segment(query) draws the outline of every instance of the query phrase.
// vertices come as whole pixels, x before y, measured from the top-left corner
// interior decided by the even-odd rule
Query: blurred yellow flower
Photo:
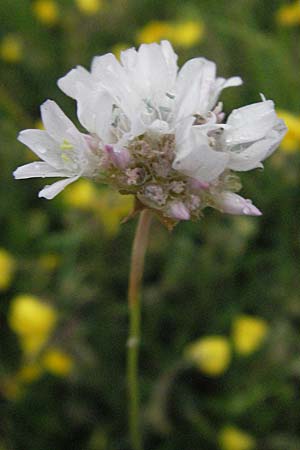
[[[191,21],[181,22],[183,23],[174,24],[172,28],[171,34],[169,38],[174,44],[181,47],[188,48],[192,47],[201,41],[203,37],[204,33],[204,26],[202,22],[198,20],[196,21]]]
[[[42,369],[40,365],[36,363],[28,363],[21,367],[16,377],[22,383],[30,383],[35,381],[40,377],[42,373]]]
[[[220,336],[207,336],[188,345],[184,353],[187,360],[192,362],[205,374],[211,376],[218,376],[223,374],[227,369],[231,360],[231,350],[229,341],[227,338]]]
[[[2,248],[0,248],[0,291],[3,291],[10,287],[15,268],[15,261],[11,254],[6,250]]]
[[[115,236],[118,232],[121,224],[122,219],[129,215],[133,208],[134,202],[133,196],[129,195],[121,195],[117,192],[109,189],[104,189],[100,192],[99,199],[97,208],[97,212],[105,231],[107,235],[111,237]]]
[[[284,26],[288,26],[299,25],[300,23],[300,4],[299,0],[298,0],[286,5],[282,5],[278,10],[276,14],[276,19],[279,24]]]
[[[142,29],[138,31],[136,38],[137,43],[141,44],[144,43],[150,43],[159,41],[162,39],[168,39],[170,34],[172,31],[172,27],[170,23],[162,21],[151,21],[145,25]]]
[[[74,365],[73,360],[69,355],[62,351],[55,348],[53,348],[46,351],[43,357],[42,362],[44,368],[49,372],[55,375],[60,376],[66,376],[70,374],[72,370]]]
[[[20,345],[23,352],[27,357],[32,358],[39,352],[46,343],[48,339],[49,335],[47,334],[41,334],[25,335],[19,334]]]
[[[75,0],[75,2],[79,10],[83,13],[87,15],[92,15],[98,12],[102,9],[103,5],[103,1],[101,0]]]
[[[231,426],[228,426],[222,429],[219,435],[218,439],[221,450],[250,450],[254,449],[256,445],[255,440],[251,435],[242,431],[235,427]]]
[[[36,0],[32,5],[32,7],[33,13],[38,20],[44,24],[48,26],[50,26],[54,25],[58,22],[59,18],[59,9],[57,3],[53,0]]]
[[[234,346],[237,352],[241,355],[248,355],[254,352],[259,349],[263,342],[269,330],[269,326],[266,321],[260,318],[252,316],[245,315],[241,315],[234,320],[232,328],[232,335]]]
[[[80,179],[80,180],[73,184],[68,187],[68,189],[63,192],[63,199],[66,204],[71,207],[82,210],[92,210],[95,208],[99,195],[99,191],[95,187],[92,182],[84,179]]]
[[[53,307],[43,302],[37,297],[30,295],[19,295],[12,300],[8,318],[11,329],[21,338],[28,338],[28,342],[39,342],[48,337],[52,331],[57,321],[57,313]]]
[[[287,111],[283,110],[278,110],[277,112],[278,116],[284,120],[288,128],[287,134],[285,136],[281,144],[282,149],[287,152],[293,152],[300,149],[300,116],[295,115]]]
[[[39,265],[46,271],[51,272],[55,270],[58,266],[60,262],[60,256],[56,254],[52,253],[48,253],[41,256],[38,261]]]
[[[137,43],[148,43],[157,42],[163,39],[168,39],[175,45],[187,48],[191,47],[201,41],[204,33],[204,26],[201,20],[189,20],[182,22],[176,23],[161,21],[152,21],[145,25],[138,33],[136,37]]]
[[[21,61],[23,56],[23,45],[22,41],[20,37],[16,35],[11,33],[12,34],[8,34],[1,40],[0,45],[0,55],[1,59],[9,63],[17,63]]]
[[[123,43],[116,43],[112,48],[112,52],[116,57],[116,58],[120,59],[120,56],[121,52],[129,48],[130,46],[129,44]]]

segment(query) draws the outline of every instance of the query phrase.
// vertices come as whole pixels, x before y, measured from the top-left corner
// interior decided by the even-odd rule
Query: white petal
[[[78,176],[74,176],[76,177],[72,177],[62,180],[56,182],[51,185],[46,186],[40,191],[38,196],[41,197],[48,199],[52,199],[58,194],[67,186],[78,179],[80,177]]]
[[[44,162],[34,162],[19,167],[15,170],[13,174],[16,179],[22,179],[43,177],[64,177],[68,175],[65,170],[57,170],[48,164]]]
[[[177,54],[174,51],[172,46],[169,41],[165,40],[162,40],[160,46],[167,65],[168,74],[169,82],[170,80],[170,85],[169,90],[171,87],[175,82],[178,70],[177,60],[178,58]]]
[[[162,95],[166,93],[168,89],[172,89],[173,86],[170,86],[171,81],[169,78],[169,68],[161,48],[157,43],[153,43],[151,44],[142,44],[138,51],[138,55],[134,75],[136,85],[140,86],[141,94],[145,98],[159,94]]]
[[[223,135],[226,144],[232,146],[241,143],[254,141],[263,138],[272,128],[276,124],[277,120],[273,102],[271,100],[257,103],[234,110],[229,116],[227,122],[228,126]]]
[[[279,145],[287,130],[285,124],[282,119],[277,119],[275,126],[267,133],[266,137],[250,145],[242,144],[237,147],[238,151],[236,151],[234,146],[229,153],[230,155],[230,159],[228,165],[229,169],[240,171],[247,171],[258,167],[262,167],[261,161],[263,161],[273,153]]]
[[[77,100],[79,99],[78,95],[78,91],[77,87],[79,82],[83,84],[92,88],[93,82],[91,74],[84,68],[80,66],[78,66],[69,72],[63,77],[59,79],[57,83],[60,89],[67,95]]]
[[[225,78],[219,77],[217,78],[212,88],[211,93],[209,105],[209,109],[213,109],[213,108],[216,104],[221,93],[223,89],[230,87],[233,87],[240,86],[243,82],[241,78],[237,76],[227,79],[223,79]]]
[[[35,154],[55,168],[59,169],[63,167],[63,163],[61,157],[61,151],[58,147],[56,142],[50,137],[46,131],[42,130],[32,129],[24,130],[18,135],[18,140],[30,148]]]
[[[41,105],[41,114],[44,125],[47,132],[57,143],[61,144],[66,137],[70,133],[78,133],[78,131],[72,122],[64,113],[58,105],[54,101],[48,100]]]
[[[82,125],[91,133],[96,133],[104,142],[108,142],[109,132],[112,120],[112,115],[113,99],[106,91],[91,91],[81,84],[79,84],[78,91],[82,100],[82,101],[78,103],[78,117]]]
[[[214,63],[203,58],[195,58],[185,63],[179,72],[177,79],[176,92],[176,113],[177,121],[192,114],[197,113],[202,114],[208,112],[208,108],[209,104],[211,87],[215,80],[216,71],[216,67]]]
[[[114,55],[110,54],[106,54],[106,55],[94,58],[92,64],[92,73],[95,78],[100,84],[100,86],[110,93],[115,102],[131,120],[136,119],[138,108],[141,102],[141,99],[138,94],[137,91],[125,70],[116,59]]]
[[[204,182],[209,182],[216,179],[225,169],[230,156],[226,153],[220,152],[212,150],[209,145],[207,136],[192,128],[190,135],[177,149],[177,154],[173,164],[173,168],[184,174]]]
[[[134,49],[136,48],[130,48],[124,51],[121,51],[120,58],[121,62],[125,69],[130,71],[131,70],[135,67],[136,63],[137,55],[137,51]]]
[[[228,163],[228,168],[238,171],[246,171],[261,167],[263,167],[261,162],[269,156],[278,146],[282,138],[282,137],[278,135],[275,137],[271,137],[263,139],[252,144],[246,149],[240,152],[241,153],[230,152],[230,159]]]

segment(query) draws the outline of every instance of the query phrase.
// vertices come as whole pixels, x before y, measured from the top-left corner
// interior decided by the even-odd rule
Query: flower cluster
[[[172,226],[181,220],[198,219],[205,207],[209,206],[230,214],[261,215],[260,211],[251,202],[235,194],[240,188],[240,182],[234,172],[250,170],[262,166],[262,161],[276,149],[286,132],[284,122],[276,116],[273,102],[262,97],[262,101],[234,110],[224,122],[223,104],[217,101],[223,88],[241,85],[239,76],[227,79],[216,77],[216,64],[203,58],[197,58],[187,61],[179,71],[177,64],[177,57],[168,41],[163,41],[159,44],[142,44],[138,50],[131,48],[121,53],[121,63],[111,54],[93,58],[91,72],[79,66],[58,81],[59,88],[77,102],[78,119],[87,132],[80,132],[53,101],[47,101],[40,107],[45,130],[26,130],[20,133],[19,140],[33,150],[44,161],[31,163],[17,169],[14,174],[16,178],[47,177],[60,177],[64,179],[44,188],[38,196],[51,199],[69,184],[81,177],[89,178],[111,185],[123,194],[133,194],[136,200],[136,208],[152,208],[167,226]]]

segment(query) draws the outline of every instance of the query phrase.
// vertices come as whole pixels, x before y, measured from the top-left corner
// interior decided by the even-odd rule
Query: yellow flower
[[[1,59],[9,63],[17,63],[21,61],[23,56],[23,45],[22,41],[20,37],[14,34],[7,34],[2,40],[0,44],[0,55]]]
[[[92,15],[97,13],[102,9],[103,5],[103,1],[101,0],[75,0],[77,6],[79,10],[83,13],[87,15]]]
[[[9,313],[9,324],[13,331],[22,338],[30,338],[40,340],[44,337],[48,337],[52,331],[57,321],[57,313],[53,307],[43,302],[37,297],[30,295],[19,295],[12,300]]]
[[[241,315],[234,320],[232,330],[232,335],[234,346],[237,352],[241,355],[248,355],[256,351],[262,344],[268,332],[269,327],[266,321],[260,318],[252,316],[245,315]]]
[[[198,43],[202,39],[204,32],[204,26],[201,20],[196,21],[192,20],[176,23],[160,21],[152,21],[145,25],[138,33],[136,39],[138,43],[148,43],[157,42],[163,39],[168,39],[175,45],[187,48],[191,47]]]
[[[68,189],[64,191],[63,196],[64,201],[67,205],[77,209],[84,210],[92,210],[94,209],[99,196],[99,191],[94,187],[93,183],[84,179],[82,179],[68,187]]]
[[[299,0],[298,0],[286,5],[281,6],[277,12],[276,15],[276,19],[279,24],[285,26],[291,26],[300,24],[300,4]]]
[[[218,439],[221,450],[250,450],[254,449],[256,444],[254,438],[249,434],[242,431],[235,427],[231,426],[228,426],[222,429],[219,435]]]
[[[17,379],[22,383],[30,383],[35,381],[40,377],[42,373],[42,369],[39,364],[35,363],[28,363],[21,367],[21,368],[17,374]]]
[[[20,335],[22,334],[19,335],[20,345],[23,352],[27,357],[32,358],[36,356],[37,354],[42,348],[46,343],[48,340],[49,336],[50,335],[46,334]]]
[[[112,47],[112,52],[116,57],[116,58],[120,59],[120,56],[121,52],[129,48],[131,46],[128,44],[122,43],[118,43]]]
[[[282,149],[287,152],[293,152],[300,148],[300,116],[297,116],[287,111],[281,110],[277,111],[279,117],[284,120],[288,128],[287,134],[285,136],[281,144]]]
[[[48,349],[44,356],[42,362],[43,365],[46,370],[51,373],[58,376],[66,376],[70,374],[72,370],[74,365],[73,360],[69,355],[62,351],[56,348]]]
[[[129,215],[133,208],[134,201],[133,196],[129,195],[121,195],[115,191],[108,189],[103,189],[99,195],[99,200],[97,206],[97,212],[105,231],[107,235],[111,237],[115,236],[118,232],[121,224],[122,219]]]
[[[205,374],[213,377],[221,375],[227,370],[231,360],[231,350],[229,342],[227,338],[220,336],[207,336],[188,345],[185,354],[186,359],[192,362]]]
[[[15,268],[15,263],[14,259],[9,252],[2,248],[0,248],[0,291],[7,290],[5,289],[9,288],[11,283]]]
[[[168,39],[172,31],[172,26],[168,22],[160,21],[152,21],[147,24],[140,30],[138,32],[136,38],[137,43],[150,43],[159,41],[162,39]]]
[[[176,24],[173,25],[169,39],[176,45],[181,47],[188,48],[192,47],[201,41],[204,34],[204,26],[202,22],[198,20],[199,21],[188,21]]]
[[[58,22],[59,18],[59,9],[57,3],[53,0],[38,0],[33,3],[32,7],[33,13],[39,21],[48,26],[50,26],[54,25]]]

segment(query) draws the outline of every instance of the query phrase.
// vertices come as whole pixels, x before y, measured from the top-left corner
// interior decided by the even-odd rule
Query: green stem
[[[140,404],[138,373],[138,362],[140,338],[140,324],[141,310],[140,295],[144,266],[145,255],[147,247],[149,232],[151,221],[151,212],[145,208],[140,214],[132,249],[130,274],[129,281],[128,297],[129,317],[129,336],[127,344],[128,348],[127,357],[127,373],[128,389],[129,411],[129,425],[131,445],[133,450],[142,450],[143,446],[140,424],[139,404]]]

